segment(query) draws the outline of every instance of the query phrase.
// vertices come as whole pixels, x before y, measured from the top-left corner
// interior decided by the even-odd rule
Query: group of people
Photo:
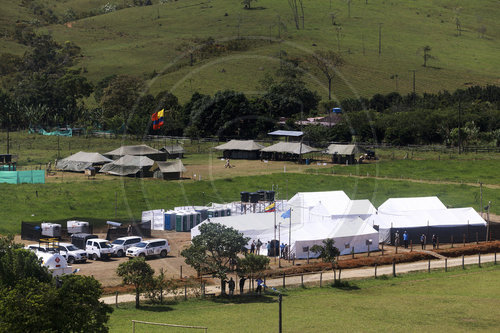
[[[221,285],[222,289],[221,292],[222,294],[226,294],[226,285],[227,283],[229,293],[227,294],[230,296],[234,296],[235,286],[236,288],[236,283],[233,279],[232,277],[228,280],[230,281],[223,280]],[[256,293],[260,295],[262,292],[262,288],[264,285],[264,281],[259,277],[255,280],[257,283]],[[239,281],[239,285],[240,295],[244,294],[245,281],[248,279],[243,276],[242,275]]]
[[[259,238],[256,243],[254,239],[252,242],[250,248],[250,253],[260,255],[260,250],[263,244],[260,240]]]
[[[427,236],[423,233],[420,237],[420,238],[421,247],[424,251],[427,243]],[[408,248],[409,240],[409,236],[406,230],[405,230],[403,234],[403,238],[404,248]],[[399,231],[396,231],[395,236],[395,245],[398,246],[400,245],[400,238]],[[432,239],[433,249],[436,249],[437,243],[437,238],[436,234],[432,234]]]

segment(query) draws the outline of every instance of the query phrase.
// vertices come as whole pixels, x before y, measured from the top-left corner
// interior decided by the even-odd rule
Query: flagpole
[[[288,253],[288,261],[290,264],[291,250],[291,212],[292,210],[290,206],[289,210],[290,208],[289,225],[289,236]]]
[[[276,207],[275,205],[274,214],[274,239],[272,240],[275,242],[271,244],[275,245],[273,247],[274,261],[276,265],[276,248],[275,244],[276,236]],[[278,246],[279,248],[279,243]]]

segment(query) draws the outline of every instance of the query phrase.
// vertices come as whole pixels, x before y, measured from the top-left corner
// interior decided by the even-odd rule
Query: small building
[[[160,151],[143,144],[144,145],[135,145],[123,146],[119,148],[104,154],[105,156],[109,156],[111,159],[116,160],[122,157],[127,155],[132,156],[144,156],[155,161],[165,161],[167,156],[165,152]]]
[[[359,162],[359,157],[367,153],[367,150],[358,146],[354,144],[332,144],[327,147],[325,154],[331,155],[332,163],[341,164],[354,164]]]
[[[172,145],[167,145],[160,149],[160,151],[166,153],[167,157],[167,159],[170,159],[183,158],[184,156],[185,151],[183,146],[178,144],[170,144]]]
[[[177,180],[182,178],[182,173],[187,171],[181,160],[179,159],[165,162],[156,161],[150,169],[149,171],[153,173],[153,177],[156,178],[166,180]]]
[[[223,144],[213,148],[217,150],[223,151],[223,158],[240,159],[258,159],[260,156],[260,150],[265,147],[259,144],[252,140],[232,140],[224,144]]]

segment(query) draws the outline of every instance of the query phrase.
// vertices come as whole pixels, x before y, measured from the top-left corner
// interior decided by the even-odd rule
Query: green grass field
[[[37,31],[51,34],[60,42],[70,40],[81,46],[84,56],[78,67],[85,67],[88,71],[87,76],[95,82],[107,75],[119,73],[135,75],[150,79],[152,72],[163,73],[149,82],[150,91],[170,90],[184,102],[195,91],[211,94],[218,90],[233,89],[252,95],[260,94],[258,84],[266,72],[273,71],[279,67],[278,52],[283,50],[291,57],[303,58],[316,49],[340,51],[347,63],[334,80],[334,95],[338,98],[372,95],[396,90],[396,82],[390,76],[398,75],[398,90],[404,94],[412,90],[411,70],[417,69],[417,92],[462,88],[472,84],[498,83],[500,25],[498,21],[499,9],[495,0],[485,0],[480,2],[439,0],[431,2],[424,0],[379,2],[351,1],[350,18],[346,1],[340,0],[305,3],[304,13],[305,19],[304,29],[296,30],[287,1],[271,0],[253,2],[254,10],[245,10],[239,1],[226,0],[212,1],[181,0],[144,7],[134,7],[75,21],[70,27],[60,24],[42,27]],[[255,39],[249,48],[242,51],[225,53],[215,58],[199,59],[192,68],[183,57],[187,45],[194,45],[194,39],[212,37],[218,40],[239,38],[237,36]],[[16,20],[30,20],[33,16],[27,8],[19,6],[20,0],[12,1],[0,0],[3,15],[0,21],[0,27],[10,31]],[[69,8],[78,13],[95,10],[105,3],[96,1],[57,1],[49,0],[42,3],[60,16]],[[326,97],[325,81],[319,72],[306,62],[301,64],[307,72],[306,79],[310,86]],[[22,54],[25,48],[5,37],[0,40],[0,51]],[[421,47],[431,45],[433,58],[427,68],[422,67]],[[379,37],[378,24],[382,23],[381,55],[378,54]],[[457,17],[461,20],[462,34],[457,36],[455,21]],[[480,39],[477,30],[480,26],[486,29],[484,37]],[[336,26],[332,25],[330,13],[337,13]],[[279,21],[286,26],[278,37]]]
[[[284,292],[283,301],[283,332],[330,332],[334,331],[353,332],[438,332],[442,331],[461,332],[494,332],[498,330],[498,318],[500,314],[500,288],[497,287],[500,274],[499,266],[489,266],[482,268],[454,269],[448,272],[414,273],[395,278],[358,280],[350,283],[350,288],[342,289],[328,287],[320,288],[292,289]],[[276,295],[269,294],[260,298],[250,298],[246,301],[210,300],[192,300],[175,302],[163,306],[148,305],[136,311],[132,304],[123,305],[112,314],[110,322],[111,332],[123,332],[132,330],[131,320],[137,320],[176,324],[206,326],[209,332],[272,332],[278,330],[278,305]],[[163,329],[152,326],[137,325],[136,332],[189,332],[189,330]]]

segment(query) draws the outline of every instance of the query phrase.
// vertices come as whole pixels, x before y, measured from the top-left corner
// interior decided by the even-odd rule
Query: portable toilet
[[[211,218],[216,217],[215,212],[215,210],[213,209],[208,209],[207,212],[207,218]]]
[[[190,231],[193,227],[194,229],[195,223],[196,213],[193,211],[189,213],[189,227],[190,225],[189,229]]]
[[[41,233],[43,236],[54,237],[60,237],[61,235],[61,226],[60,224],[48,223],[42,223],[41,226],[42,230]]]
[[[226,216],[231,216],[231,210],[232,209],[228,208],[226,210]]]
[[[225,209],[220,209],[219,212],[219,216],[223,217],[227,214],[224,213],[226,213]]]
[[[182,215],[182,226],[183,230],[181,231],[186,231],[186,232],[190,230],[189,227],[189,213],[185,212]]]
[[[206,208],[199,208],[195,210],[197,212],[201,214],[201,219],[204,220],[208,218],[208,209]]]
[[[201,222],[202,218],[202,214],[199,212],[197,212],[196,215],[195,221],[195,225],[199,225]]]
[[[166,212],[165,213],[165,219],[164,230],[172,230],[176,229],[176,211],[170,210]]]
[[[89,222],[79,221],[67,221],[67,230],[68,234],[83,233],[89,233],[90,231]]]
[[[183,212],[179,212],[179,210],[176,214],[176,221],[175,230],[178,232],[182,232],[183,230]]]

